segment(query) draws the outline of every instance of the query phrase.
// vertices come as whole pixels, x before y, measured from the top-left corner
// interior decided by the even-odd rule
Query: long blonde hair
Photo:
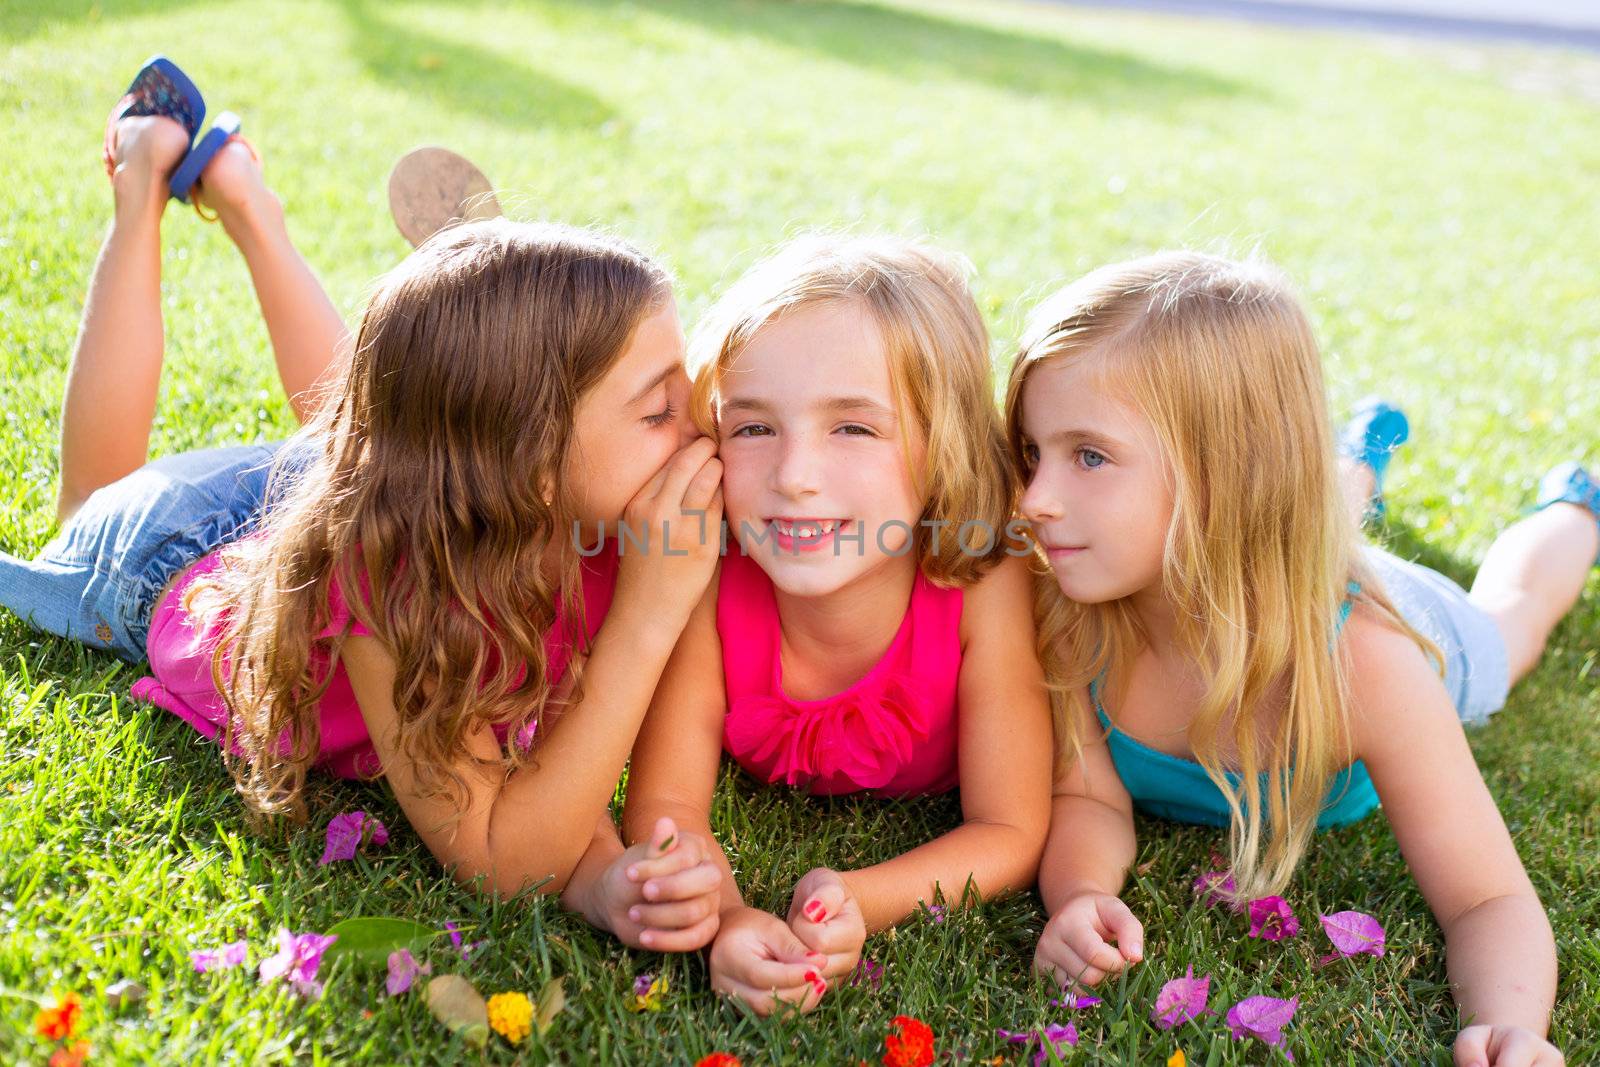
[[[722,375],[760,330],[782,316],[808,307],[855,303],[866,311],[884,338],[896,408],[901,415],[902,446],[911,455],[910,426],[921,427],[926,444],[923,463],[913,468],[916,490],[927,503],[915,532],[914,550],[924,575],[942,586],[969,584],[1003,556],[1019,483],[1006,451],[1005,436],[994,401],[988,332],[968,286],[965,263],[924,244],[891,237],[812,235],[791,241],[733,285],[702,320],[690,345],[689,365],[694,378],[693,415],[702,428],[714,436]]]
[[[1283,889],[1304,852],[1337,771],[1349,762],[1348,683],[1333,647],[1342,605],[1355,581],[1366,609],[1437,656],[1435,648],[1401,619],[1358,553],[1358,538],[1342,504],[1319,353],[1308,319],[1284,277],[1270,266],[1189,252],[1168,252],[1099,269],[1045,300],[1030,317],[1011,373],[1005,407],[1013,460],[1026,469],[1020,421],[1022,395],[1031,371],[1043,361],[1090,361],[1150,421],[1169,468],[1175,503],[1165,542],[1161,585],[1175,618],[1177,644],[1205,673],[1205,690],[1187,735],[1193,752],[1229,803],[1231,868],[1242,900]],[[1059,745],[1065,760],[1082,752],[1076,728],[1092,679],[1119,677],[1146,639],[1128,599],[1084,605],[1064,598],[1045,567],[1039,581],[1039,651],[1051,684]],[[1236,749],[1240,789],[1223,772],[1224,739]],[[1264,771],[1266,790],[1253,788]]]
[[[574,510],[562,477],[578,402],[614,365],[641,319],[670,298],[670,278],[642,253],[611,237],[571,228],[497,220],[452,227],[429,240],[380,282],[366,312],[348,364],[327,403],[287,451],[311,456],[266,515],[264,531],[225,548],[222,568],[193,587],[185,606],[222,625],[212,673],[231,713],[223,750],[246,801],[255,811],[304,818],[303,781],[319,750],[319,705],[347,630],[327,637],[334,586],[347,598],[352,613],[394,656],[399,756],[414,765],[421,792],[464,803],[464,781],[455,770],[470,731],[489,723],[517,733],[543,716],[550,694],[544,639],[561,604],[565,625],[580,642],[585,631],[577,555],[562,535]],[[542,567],[552,547],[559,558],[559,577],[551,582]],[[519,761],[517,744],[503,752],[507,766]]]

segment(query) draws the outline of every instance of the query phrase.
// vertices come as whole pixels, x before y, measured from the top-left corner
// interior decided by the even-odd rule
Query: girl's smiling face
[[[1118,392],[1107,387],[1102,361],[1092,357],[1069,360],[1045,359],[1030,371],[1022,391],[1021,422],[1028,480],[1020,508],[1046,552],[1062,593],[1077,603],[1104,603],[1160,586],[1166,538],[1175,503],[1170,473],[1151,423]]]
[[[837,590],[897,558],[915,559],[913,532],[925,505],[914,487],[913,463],[921,463],[924,445],[918,429],[904,434],[894,400],[887,351],[880,331],[864,308],[852,302],[830,302],[796,309],[763,326],[730,363],[721,380],[718,426],[726,515],[732,531],[781,591],[798,596],[821,596]],[[913,456],[907,457],[902,436],[910,440]]]

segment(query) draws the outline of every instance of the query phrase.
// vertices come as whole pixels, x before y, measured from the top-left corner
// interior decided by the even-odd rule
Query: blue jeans
[[[278,444],[221,448],[183,453],[158,459],[92,494],[34,560],[25,562],[0,551],[0,603],[37,628],[138,663],[146,657],[146,641],[155,604],[163,589],[185,567],[224,544],[250,532],[262,516]]]

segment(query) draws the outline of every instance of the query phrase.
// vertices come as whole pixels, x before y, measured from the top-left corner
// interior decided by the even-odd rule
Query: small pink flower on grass
[[[883,980],[883,969],[882,965],[867,957],[862,957],[851,973],[849,982],[851,986],[869,985],[875,990],[881,988]]]
[[[1034,1067],[1047,1063],[1052,1049],[1058,1060],[1064,1059],[1066,1048],[1078,1044],[1079,1036],[1073,1024],[1059,1025],[1053,1024],[1040,1029],[1017,1031],[997,1029],[997,1034],[1013,1044],[1038,1045],[1033,1059]]]
[[[1196,979],[1190,964],[1184,977],[1167,981],[1157,995],[1154,1006],[1151,1011],[1151,1018],[1160,1030],[1169,1030],[1208,1013],[1209,975]]]
[[[426,963],[419,963],[408,949],[400,949],[390,954],[387,961],[388,971],[386,982],[386,989],[390,997],[398,996],[409,990],[418,976],[431,974],[431,966]]]
[[[1099,1005],[1103,1002],[1101,998],[1087,995],[1078,995],[1069,992],[1064,994],[1060,999],[1053,999],[1049,1002],[1049,1006],[1075,1010],[1085,1009]]]
[[[1298,1007],[1298,997],[1286,1000],[1265,996],[1252,996],[1241,1001],[1230,1009],[1226,1016],[1226,1022],[1234,1039],[1254,1038],[1283,1052],[1286,1058],[1292,1060],[1292,1054],[1286,1049],[1282,1029],[1293,1019]]]
[[[189,955],[194,969],[197,973],[206,973],[212,971],[235,968],[243,965],[247,962],[248,946],[246,941],[241,940],[212,949],[191,951]]]
[[[938,924],[945,922],[947,910],[945,906],[940,904],[927,905],[927,912],[931,922]]]
[[[1281,896],[1270,896],[1250,901],[1248,907],[1250,924],[1249,936],[1272,941],[1278,941],[1298,935],[1300,925],[1291,908]]]
[[[453,947],[464,961],[486,943],[481,940],[468,944],[464,944],[460,928],[454,922],[448,921],[443,925]]]
[[[313,933],[295,934],[285,928],[278,933],[279,950],[277,954],[261,962],[258,975],[262,982],[270,982],[282,978],[288,980],[301,995],[310,998],[319,997],[322,991],[322,984],[315,979],[325,950],[337,940],[337,936]]]
[[[1326,963],[1335,959],[1363,954],[1379,957],[1384,955],[1386,947],[1386,936],[1383,928],[1374,917],[1358,911],[1343,911],[1329,915],[1320,915],[1319,919],[1335,949],[1335,953],[1321,958],[1320,963]]]
[[[318,865],[325,866],[335,861],[353,859],[365,841],[378,848],[387,844],[389,835],[381,821],[360,810],[334,816],[327,825],[325,850]]]
[[[1237,898],[1236,884],[1231,872],[1224,870],[1210,870],[1198,875],[1193,884],[1193,890],[1200,902],[1206,906],[1223,906],[1235,911],[1243,910]]]

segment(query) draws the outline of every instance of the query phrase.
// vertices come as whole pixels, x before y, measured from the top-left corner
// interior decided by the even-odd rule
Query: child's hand
[[[1461,1031],[1453,1045],[1453,1059],[1456,1067],[1564,1067],[1564,1055],[1553,1045],[1533,1031],[1520,1027],[1500,1025],[1473,1025]]]
[[[1142,960],[1143,927],[1122,901],[1114,895],[1089,890],[1072,897],[1050,918],[1037,946],[1033,966],[1035,971],[1050,974],[1064,987],[1073,983],[1091,986],[1128,965]]]
[[[829,979],[849,974],[859,961],[866,934],[863,916],[858,903],[841,876],[829,868],[814,868],[796,884],[787,920],[789,927],[808,948],[827,957],[821,973]]]
[[[721,539],[722,503],[721,481],[722,469],[713,440],[702,436],[678,451],[626,506],[622,522],[626,530],[611,530],[619,544],[620,562],[615,606],[676,618],[679,628],[702,596],[718,562]]]
[[[627,945],[666,952],[692,951],[709,944],[718,932],[722,871],[710,858],[710,845],[697,833],[679,833],[670,817],[658,819],[650,839],[627,849],[609,865],[597,883],[595,907],[590,909],[592,922],[608,929]]]
[[[815,1008],[828,987],[819,972],[826,960],[822,954],[810,951],[781,919],[758,909],[738,907],[723,914],[721,926],[710,953],[711,986],[715,991],[734,995],[758,1015],[767,1016],[786,1003],[806,1013]]]

